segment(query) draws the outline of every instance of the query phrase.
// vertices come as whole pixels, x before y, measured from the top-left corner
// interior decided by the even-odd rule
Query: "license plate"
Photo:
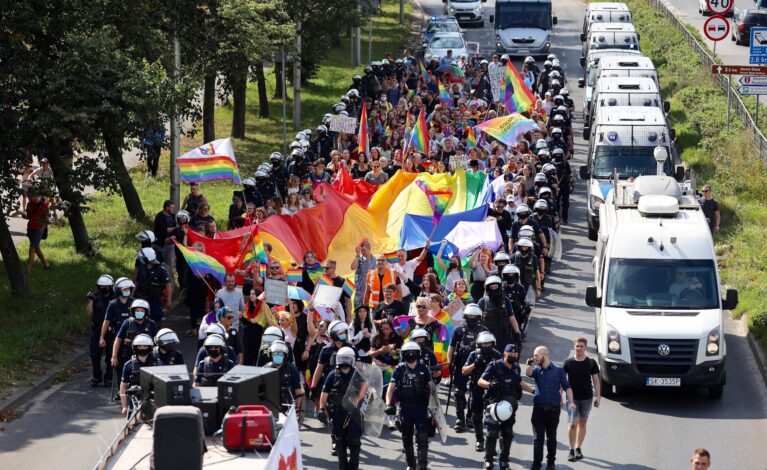
[[[518,49],[517,52],[521,54],[524,54],[529,53],[530,50],[528,49]]]
[[[673,387],[677,387],[681,386],[681,378],[668,378],[648,377],[646,381],[646,385],[649,386]]]

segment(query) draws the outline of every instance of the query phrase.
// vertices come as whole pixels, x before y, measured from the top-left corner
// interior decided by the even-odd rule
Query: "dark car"
[[[738,45],[750,45],[751,27],[767,27],[767,9],[760,9],[756,10],[752,9],[750,10],[741,10],[736,12],[733,23],[732,35],[732,39]],[[767,45],[767,36],[764,39],[764,45]]]

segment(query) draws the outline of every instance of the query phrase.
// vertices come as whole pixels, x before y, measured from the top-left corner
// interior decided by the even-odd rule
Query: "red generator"
[[[223,433],[223,445],[228,451],[263,450],[269,450],[276,439],[275,424],[274,416],[267,406],[260,405],[241,405],[235,411],[227,413],[222,423]]]

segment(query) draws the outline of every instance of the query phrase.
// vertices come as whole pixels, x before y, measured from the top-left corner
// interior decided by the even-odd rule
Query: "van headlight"
[[[720,327],[716,327],[710,331],[707,338],[706,352],[706,356],[715,356],[719,355],[720,349],[720,338],[721,340],[720,331]]]
[[[477,6],[474,10],[474,11],[476,14],[480,14],[482,11],[482,6],[480,5],[481,6]]]
[[[615,328],[608,324],[607,327],[607,344],[608,352],[615,354],[621,354],[621,336],[619,332]]]
[[[596,195],[590,195],[590,203],[591,207],[595,210],[598,210],[600,206],[604,203],[604,199]]]
[[[451,6],[448,7],[448,11],[451,15],[452,14],[455,12],[455,9]]]

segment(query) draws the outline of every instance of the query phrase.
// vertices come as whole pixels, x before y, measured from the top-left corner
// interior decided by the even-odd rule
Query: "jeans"
[[[534,458],[533,465],[541,465],[543,458],[543,447],[544,437],[547,441],[547,463],[554,464],[556,459],[557,437],[557,428],[559,423],[560,407],[545,407],[535,403],[533,410],[531,421],[534,433]]]

